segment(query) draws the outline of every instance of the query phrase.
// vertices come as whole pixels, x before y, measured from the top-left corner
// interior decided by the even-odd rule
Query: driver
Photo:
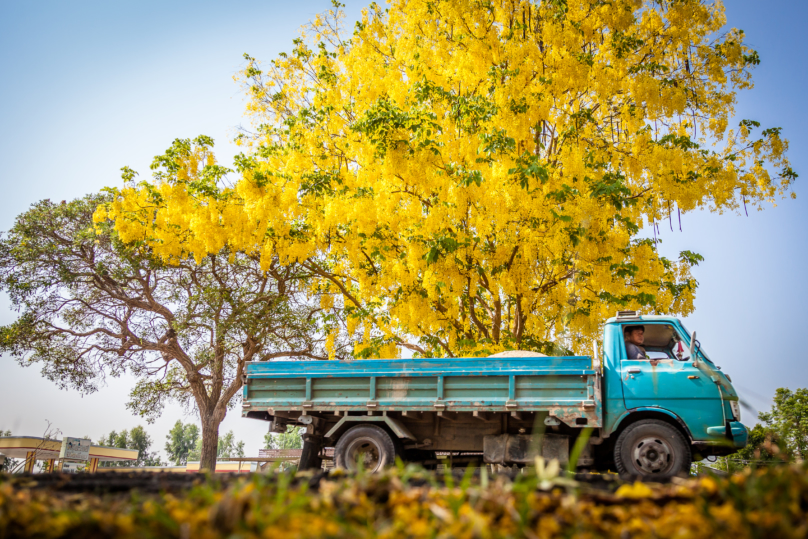
[[[624,332],[625,345],[628,359],[647,359],[646,352],[643,346],[644,340],[644,326],[639,325],[625,327]]]

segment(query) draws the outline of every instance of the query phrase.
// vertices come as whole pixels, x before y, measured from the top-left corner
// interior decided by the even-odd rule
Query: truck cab
[[[747,429],[740,423],[741,415],[738,395],[729,377],[711,359],[703,347],[678,319],[666,316],[643,316],[628,310],[605,322],[603,343],[604,436],[617,440],[625,430],[638,421],[651,420],[668,423],[686,437],[692,459],[697,460],[707,456],[730,454],[747,444]],[[632,442],[631,452],[624,448],[624,457],[630,453],[639,474],[654,469],[655,464],[641,458],[650,450],[661,458],[667,458],[672,448],[663,440],[639,437]],[[629,359],[625,339],[626,329],[638,326],[644,329],[644,343],[647,359]]]

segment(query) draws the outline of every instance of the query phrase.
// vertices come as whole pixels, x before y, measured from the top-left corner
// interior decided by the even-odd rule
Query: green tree
[[[149,451],[152,441],[142,426],[136,426],[129,431],[125,430],[118,433],[111,431],[106,437],[102,436],[97,443],[102,446],[132,449],[138,450],[138,458],[134,463],[119,461],[101,462],[105,467],[150,466],[162,466],[163,464],[156,452]]]
[[[285,433],[267,433],[264,437],[264,447],[267,449],[298,449],[302,448],[302,434],[306,431],[302,428],[289,425]]]
[[[244,442],[236,439],[232,430],[219,438],[218,457],[223,458],[232,458],[243,457],[245,456],[244,447]]]
[[[199,428],[192,423],[184,424],[179,419],[166,437],[165,449],[169,459],[177,465],[184,465],[189,459],[189,453],[195,449],[199,440]]]
[[[226,460],[230,458],[244,457],[244,442],[236,440],[232,430],[220,436],[218,440],[217,457]],[[189,452],[188,456],[188,460],[193,461],[200,459],[202,447],[202,442],[200,438],[196,443],[194,449]]]
[[[128,431],[126,430],[119,432],[113,430],[108,435],[104,436],[102,435],[95,443],[98,445],[106,447],[128,448]],[[101,461],[100,465],[104,467],[119,467],[128,466],[131,464],[127,463],[114,461]]]
[[[72,388],[84,393],[94,392],[103,376],[133,375],[138,379],[127,406],[150,422],[159,415],[165,403],[172,400],[197,410],[201,419],[202,469],[214,469],[218,444],[218,429],[228,410],[238,403],[246,363],[280,357],[326,358],[315,315],[320,310],[318,298],[307,295],[304,284],[306,276],[296,264],[282,266],[276,261],[221,250],[215,255],[180,260],[170,266],[151,254],[151,249],[138,242],[124,244],[106,220],[95,224],[92,217],[99,204],[110,201],[106,195],[94,195],[57,205],[48,200],[38,202],[17,218],[11,230],[0,241],[0,289],[8,294],[13,308],[21,313],[15,322],[0,329],[0,353],[12,355],[23,366],[40,364],[44,375],[62,388]],[[170,155],[155,166],[170,168]]]
[[[792,392],[789,388],[779,388],[776,392],[771,410],[767,412],[761,412],[758,417],[764,424],[767,430],[774,434],[781,449],[788,458],[800,461],[805,460],[808,452],[808,389],[802,388]]]
[[[734,455],[729,457],[751,464],[782,462],[788,458],[780,448],[781,443],[777,435],[770,429],[758,423],[753,427],[749,431],[747,446],[740,450]]]
[[[152,441],[142,426],[136,426],[129,432],[130,444],[129,449],[137,449],[139,452],[137,466],[161,466],[164,465],[157,452],[150,452],[149,449],[151,447]]]

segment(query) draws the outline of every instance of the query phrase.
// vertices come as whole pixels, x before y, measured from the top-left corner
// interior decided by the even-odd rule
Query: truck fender
[[[396,419],[385,415],[383,416],[344,416],[325,434],[325,438],[331,438],[342,430],[347,423],[360,422],[384,422],[398,438],[408,439],[413,441],[417,441],[415,437],[403,423]]]
[[[619,431],[628,417],[641,413],[663,414],[673,419],[685,434],[690,442],[693,443],[693,437],[689,429],[683,420],[677,415],[665,409],[654,407],[641,407],[632,409],[626,411],[615,421],[614,426],[610,434]]]

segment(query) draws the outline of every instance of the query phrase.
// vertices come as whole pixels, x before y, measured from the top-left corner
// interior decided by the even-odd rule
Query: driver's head
[[[644,326],[638,325],[634,326],[627,326],[624,330],[624,336],[626,341],[632,343],[636,345],[642,345],[644,342]]]

